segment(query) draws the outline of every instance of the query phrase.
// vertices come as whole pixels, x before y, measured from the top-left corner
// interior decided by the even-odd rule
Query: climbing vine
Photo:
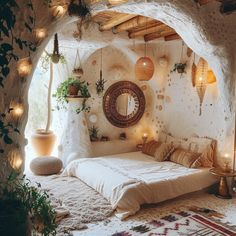
[[[17,61],[19,60],[19,56],[16,53],[17,49],[27,51],[29,55],[31,51],[36,51],[36,47],[35,43],[24,39],[14,34],[14,28],[17,20],[14,12],[20,9],[18,5],[15,0],[2,0],[0,6],[0,86],[4,88],[4,81],[10,73],[10,63],[12,60]],[[26,7],[30,10],[26,20],[21,22],[31,35],[35,24],[35,14],[32,2],[31,0],[26,1]]]
[[[0,140],[1,140],[7,145],[9,145],[13,143],[13,141],[11,137],[11,134],[15,132],[18,133],[19,133],[19,131],[17,127],[12,124],[13,123],[8,122],[7,115],[11,115],[10,114],[13,110],[13,108],[11,108],[5,113],[1,113],[0,116]],[[3,153],[4,153],[4,149],[0,147],[0,154]]]

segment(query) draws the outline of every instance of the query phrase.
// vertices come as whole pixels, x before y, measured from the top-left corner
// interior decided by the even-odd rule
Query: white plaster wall
[[[225,120],[223,136],[232,140],[232,132],[234,129],[234,89],[236,70],[235,54],[236,50],[236,41],[235,14],[223,15],[219,13],[219,2],[200,7],[192,1],[186,0],[177,1],[169,0],[157,0],[145,2],[147,3],[133,1],[110,9],[125,12],[140,14],[159,19],[175,29],[190,47],[200,55],[209,61],[211,66],[215,72],[218,80],[219,95],[222,97],[221,104],[223,111],[222,115]],[[32,74],[30,74],[26,80],[19,79],[16,70],[16,62],[11,61],[11,71],[0,94],[0,107],[2,112],[8,109],[11,100],[21,98],[25,107],[25,111],[19,127],[21,132],[21,135],[13,135],[14,142],[21,152],[22,159],[24,159],[24,148],[27,142],[24,138],[24,129],[26,124],[28,111],[27,91],[31,80]],[[33,65],[34,68],[48,40],[53,33],[66,26],[67,22],[75,21],[75,18],[71,18],[66,15],[59,19],[53,19],[49,8],[40,1],[32,1],[34,6],[36,19],[36,27],[46,27],[48,30],[48,37],[39,46],[36,52],[31,54]],[[23,7],[27,3],[23,0],[19,0],[18,3],[22,10],[16,12],[17,25],[14,30],[15,36],[21,36],[25,39],[34,40],[33,34],[24,30],[24,26],[20,24],[22,18],[27,17],[27,9]],[[16,146],[10,145],[5,148],[5,157],[0,159],[1,165],[7,170],[9,165],[7,158],[7,154]],[[106,2],[91,7],[94,13],[102,10],[107,9]],[[29,55],[23,50],[16,49],[15,52],[21,59]],[[7,42],[12,39],[4,37],[3,41]]]

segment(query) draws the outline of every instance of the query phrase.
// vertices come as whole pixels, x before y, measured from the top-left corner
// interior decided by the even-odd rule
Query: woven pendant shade
[[[202,105],[204,97],[206,91],[207,83],[207,79],[208,65],[206,61],[202,58],[200,58],[197,67],[196,84],[196,88],[200,103],[200,110],[199,115],[203,114],[202,113]]]
[[[152,61],[149,57],[142,57],[138,59],[135,65],[135,74],[136,78],[140,81],[147,81],[151,79],[154,73],[154,65]]]
[[[193,62],[192,67],[192,74],[191,72],[192,78],[192,86],[195,87],[196,83],[196,79],[197,67],[195,63],[196,62]]]

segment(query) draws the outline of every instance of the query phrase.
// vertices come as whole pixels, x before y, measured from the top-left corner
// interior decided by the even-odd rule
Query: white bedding
[[[146,203],[155,203],[176,197],[183,194],[199,190],[209,186],[217,180],[209,173],[209,169],[205,168],[201,169],[192,169],[170,162],[157,162],[151,157],[140,152],[129,152],[131,153],[126,153],[96,158],[86,158],[73,161],[67,166],[63,174],[70,176],[76,176],[103,195],[111,204],[116,211],[116,215],[122,219],[134,214],[140,209],[140,205]]]

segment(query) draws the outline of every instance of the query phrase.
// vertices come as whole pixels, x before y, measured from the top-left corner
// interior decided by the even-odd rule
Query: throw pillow
[[[154,157],[156,161],[164,161],[168,159],[170,155],[174,152],[175,148],[172,144],[162,143],[161,144],[161,145],[157,147],[157,148],[154,154]]]
[[[158,142],[154,140],[151,141],[146,143],[145,143],[142,148],[142,152],[145,154],[152,156],[154,156],[154,154],[156,150],[161,144],[161,142]]]
[[[189,168],[196,168],[201,166],[197,166],[197,163],[194,162],[199,158],[200,154],[201,155],[200,153],[196,153],[189,151],[181,149],[176,149],[171,155],[170,157],[170,161],[177,163]]]

